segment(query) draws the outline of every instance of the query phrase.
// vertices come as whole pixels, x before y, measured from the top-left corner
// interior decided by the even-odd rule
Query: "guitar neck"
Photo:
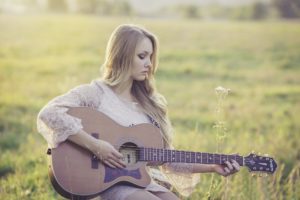
[[[222,164],[226,161],[234,160],[238,162],[240,166],[244,166],[244,157],[242,156],[237,155],[233,155],[215,154],[198,152],[184,151],[175,150],[163,149],[151,148],[147,148],[141,147],[143,148],[139,148],[138,155],[138,160],[140,161],[144,161],[167,162],[188,163],[210,164]]]

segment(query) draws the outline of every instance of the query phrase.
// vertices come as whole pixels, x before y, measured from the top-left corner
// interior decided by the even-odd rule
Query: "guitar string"
[[[115,147],[125,148],[129,148],[135,150],[141,150],[146,149],[151,150],[149,149],[156,150],[161,150],[166,151],[164,150],[171,151],[175,151],[177,153],[185,152],[200,154],[209,154],[213,155],[226,156],[237,156],[244,157],[242,156],[233,154],[233,155],[218,154],[212,153],[196,152],[191,151],[179,150],[165,149],[161,148],[145,147],[141,147],[126,145],[116,146],[118,145],[112,145]]]
[[[152,150],[156,149],[156,151],[159,150],[171,150],[169,149],[150,148],[144,147],[139,147],[128,145],[121,145],[120,147],[126,148],[130,148],[134,150],[138,150],[138,156],[136,157],[142,157],[142,155],[146,155],[142,152],[143,150],[144,149]],[[180,153],[183,151],[177,150],[172,150],[170,151],[174,151],[176,152],[176,156],[178,155],[179,152],[179,156],[180,155],[181,155]],[[199,154],[203,154],[200,152],[190,152],[192,153]],[[248,164],[251,162],[245,161],[246,164]],[[151,155],[153,156],[152,157],[156,156],[154,154],[156,153],[152,152],[153,153],[155,153]],[[226,156],[231,156],[229,155],[223,155]],[[160,151],[157,153],[160,154]],[[233,156],[237,156],[235,155],[230,155]],[[211,153],[207,153],[205,154],[209,154]],[[212,155],[214,155],[213,152]],[[220,155],[222,154],[217,154]],[[240,159],[235,159],[238,160]],[[177,158],[179,157],[177,157],[175,157]],[[202,155],[201,156],[202,158]],[[242,156],[241,157],[242,159]]]
[[[180,153],[183,151],[178,150],[162,149],[156,148],[140,147],[133,146],[129,145],[122,145],[119,147],[124,148],[129,148],[134,150],[138,150],[138,155],[133,157],[137,158],[142,157],[143,153],[143,149],[152,150],[156,149],[157,150],[161,150],[166,151],[164,150],[171,151],[175,151],[177,156],[179,152]],[[245,159],[244,163],[247,164],[251,164],[251,161],[247,159]],[[191,152],[193,153],[200,154],[204,154],[201,152]],[[242,155],[239,159],[234,159],[236,160],[238,160],[244,157]],[[152,157],[156,156],[152,154]],[[229,156],[231,155],[224,155],[225,156]],[[217,154],[219,155],[223,155],[223,154]],[[209,154],[211,153],[207,153],[205,154]],[[235,156],[236,155],[232,155],[231,156]],[[213,153],[210,154],[214,155]],[[116,145],[115,147],[117,147]],[[154,153],[153,151],[152,153]],[[160,154],[159,152],[158,154]]]

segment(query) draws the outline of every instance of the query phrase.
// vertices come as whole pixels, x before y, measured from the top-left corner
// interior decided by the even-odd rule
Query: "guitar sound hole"
[[[119,150],[120,152],[123,156],[123,160],[126,164],[127,165],[132,165],[136,163],[137,163],[138,159],[138,157],[136,156],[138,156],[137,152],[138,148],[134,143],[128,142],[129,143],[125,143],[122,145],[121,146]]]

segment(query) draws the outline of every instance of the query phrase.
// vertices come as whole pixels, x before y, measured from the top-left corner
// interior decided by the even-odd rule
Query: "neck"
[[[145,161],[166,162],[172,162],[189,163],[210,164],[224,164],[226,160],[227,161],[233,160],[237,161],[240,165],[240,166],[244,166],[244,157],[236,154],[232,155],[228,155],[211,153],[194,152],[188,151],[181,151],[177,150],[163,149],[152,148],[140,147],[138,153],[138,159],[141,161]]]
[[[117,85],[112,88],[115,92],[117,94],[121,97],[128,100],[128,101],[132,101],[134,100],[131,94],[131,90],[133,82],[132,80],[126,80],[128,81],[123,81],[123,82]]]

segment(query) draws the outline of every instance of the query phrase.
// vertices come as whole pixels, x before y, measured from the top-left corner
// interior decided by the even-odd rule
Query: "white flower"
[[[219,86],[215,88],[215,91],[217,95],[221,95],[224,96],[229,95],[227,94],[231,91],[230,90],[229,88],[225,88],[221,86]]]

